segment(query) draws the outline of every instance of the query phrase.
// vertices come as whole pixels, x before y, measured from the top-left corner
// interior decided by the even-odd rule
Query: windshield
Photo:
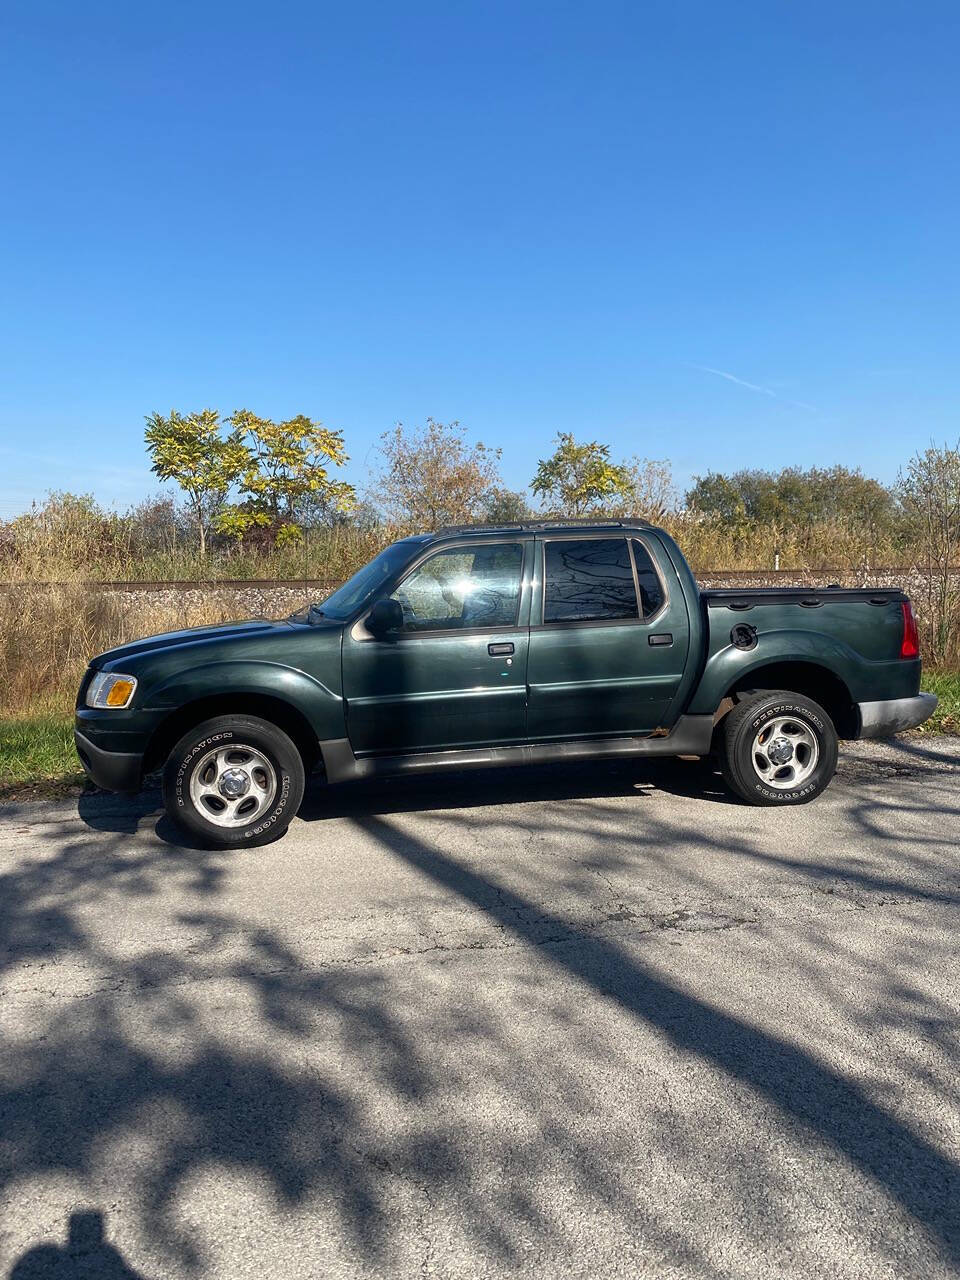
[[[345,620],[368,602],[372,602],[380,586],[404,568],[413,556],[419,540],[407,539],[391,545],[384,550],[323,601],[310,607],[312,615],[341,621]]]

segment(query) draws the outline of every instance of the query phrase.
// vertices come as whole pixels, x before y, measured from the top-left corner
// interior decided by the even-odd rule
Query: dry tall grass
[[[108,581],[203,582],[224,579],[273,579],[295,581],[303,578],[344,581],[387,544],[410,531],[386,525],[371,529],[347,525],[308,531],[301,542],[278,547],[214,546],[202,562],[192,541],[174,542],[146,549],[139,547],[122,521],[94,523],[69,513],[54,520],[37,519],[28,524],[6,527],[6,537],[0,537],[0,580],[6,583]]]
[[[29,519],[0,528],[0,579],[8,582],[135,581],[201,581],[256,578],[345,580],[385,545],[416,530],[400,525],[340,525],[306,531],[302,542],[280,546],[213,545],[204,562],[197,558],[194,539],[163,536],[147,544],[138,536],[138,526],[114,516],[93,517],[78,503],[52,502]],[[909,538],[879,535],[864,524],[825,521],[805,528],[782,528],[771,522],[744,520],[733,523],[685,512],[666,514],[661,521],[680,544],[696,572],[773,568],[777,556],[783,570],[859,569],[866,565],[909,566],[916,557]]]
[[[229,599],[212,596],[199,602],[178,601],[167,603],[121,599],[78,584],[67,584],[37,592],[28,586],[0,591],[0,718],[28,715],[70,716],[81,677],[91,657],[124,642],[160,632],[227,621],[237,616],[237,608]],[[960,666],[960,619],[956,619],[946,667]],[[926,634],[925,652],[931,653],[928,621],[921,611],[921,628]]]
[[[823,522],[804,528],[783,528],[772,522],[746,521],[730,523],[689,513],[667,514],[660,523],[678,542],[694,572],[704,574],[717,571],[772,570],[778,560],[781,569],[798,571],[837,570],[857,571],[867,567],[910,567],[914,555],[911,547],[892,538],[875,536],[869,528],[837,522]]]
[[[116,645],[145,635],[228,620],[234,611],[213,601],[198,605],[137,603],[127,607],[98,591],[92,591],[79,584],[68,584],[38,593],[27,588],[0,592],[0,714],[15,714],[30,709],[69,709],[90,657]]]

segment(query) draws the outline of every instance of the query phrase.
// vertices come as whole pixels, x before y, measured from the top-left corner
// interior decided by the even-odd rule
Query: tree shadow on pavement
[[[930,1275],[930,1258],[960,1267],[960,1168],[944,1146],[819,1053],[815,1035],[769,1029],[747,1002],[725,1008],[692,968],[681,981],[643,941],[678,926],[682,912],[645,913],[607,887],[615,875],[631,886],[663,878],[679,835],[697,856],[670,874],[693,902],[708,894],[707,855],[794,877],[804,868],[768,862],[745,834],[735,839],[701,829],[703,810],[681,831],[646,802],[632,844],[603,807],[657,777],[695,791],[703,770],[623,767],[379,788],[317,800],[313,816],[362,835],[374,867],[403,869],[408,932],[398,935],[391,892],[371,896],[370,941],[340,940],[333,911],[299,926],[236,897],[235,878],[261,865],[269,878],[270,849],[256,853],[260,863],[155,840],[142,826],[155,813],[150,796],[132,808],[85,805],[85,827],[54,825],[0,874],[0,974],[8,1013],[0,1076],[0,1199],[56,1183],[101,1204],[120,1194],[146,1260],[137,1267],[200,1275],[212,1267],[218,1232],[188,1211],[212,1178],[247,1207],[246,1216],[312,1214],[342,1251],[313,1259],[318,1275],[352,1258],[353,1273],[409,1274],[432,1263],[440,1219],[466,1258],[473,1251],[488,1269],[517,1268],[586,1248],[576,1220],[622,1232],[621,1255],[663,1274],[665,1258],[704,1278],[731,1274],[707,1243],[724,1231],[724,1250],[757,1246],[741,1220],[743,1198],[753,1196],[766,1231],[804,1262],[807,1239],[781,1208],[793,1185],[798,1152],[813,1151],[831,1176],[821,1193],[831,1207],[853,1177],[876,1190],[869,1248],[900,1275]],[[804,927],[785,923],[800,980],[817,982],[852,1016],[858,993],[833,990],[839,976],[861,974],[859,956],[812,954]],[[885,956],[889,1020],[911,1008],[917,1027],[939,1028],[945,1012],[910,988],[927,961]],[[650,1054],[666,1045],[679,1080],[695,1075],[702,1086],[678,1106],[651,1094]],[[733,1120],[757,1126],[750,1167],[739,1168],[707,1097],[734,1097]],[[538,853],[505,878],[476,850],[509,839],[539,838]],[[429,841],[404,815],[432,796],[437,839]],[[575,834],[579,863],[550,857],[550,841]],[[927,1251],[902,1252],[910,1228],[930,1242]],[[149,938],[133,946],[128,921],[149,921]],[[511,1005],[486,982],[508,973]],[[541,831],[529,829],[531,803],[543,812]],[[885,878],[860,869],[865,893]],[[883,824],[867,803],[854,820]],[[945,1035],[938,1043],[947,1062],[957,1049]],[[577,1215],[556,1212],[574,1196]],[[337,876],[335,859],[314,874]],[[783,1133],[769,1139],[771,1115]],[[576,907],[552,907],[559,894]]]
[[[564,947],[552,953],[553,961],[667,1036],[680,1050],[711,1059],[732,1078],[764,1094],[780,1110],[830,1143],[884,1188],[916,1219],[939,1237],[950,1259],[960,1266],[960,1166],[871,1102],[855,1085],[788,1042],[765,1033],[706,1004],[648,972],[615,945],[600,938],[587,936],[538,910],[533,924],[529,903],[423,843],[395,830],[382,818],[370,816],[362,826],[394,854],[493,917],[509,932],[540,946],[545,932]]]
[[[960,766],[960,753],[951,753],[947,751],[937,750],[932,747],[921,737],[910,737],[901,735],[886,741],[886,745],[895,753],[913,759],[938,764],[946,764],[956,767]]]

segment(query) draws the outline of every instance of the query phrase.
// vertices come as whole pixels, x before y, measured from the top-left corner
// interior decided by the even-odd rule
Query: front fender
[[[167,713],[193,701],[231,693],[272,697],[289,704],[307,719],[319,740],[345,737],[345,705],[340,694],[304,671],[264,660],[215,662],[180,670],[145,691],[144,710]]]

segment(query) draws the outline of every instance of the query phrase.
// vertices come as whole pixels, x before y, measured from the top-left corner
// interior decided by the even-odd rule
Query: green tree
[[[810,495],[810,520],[815,521],[832,520],[849,525],[857,525],[884,535],[892,530],[897,522],[897,503],[895,493],[876,479],[864,475],[859,468],[852,470],[839,465],[829,468],[815,468],[800,474],[805,479]]]
[[[330,477],[329,467],[343,465],[347,460],[342,433],[328,428],[302,414],[280,423],[260,417],[245,408],[235,412],[229,420],[247,455],[247,463],[240,478],[240,491],[248,499],[223,513],[221,527],[235,537],[242,537],[247,528],[269,521],[280,544],[301,536],[301,507],[321,503],[330,510],[345,511],[354,506],[355,494],[353,486]]]
[[[877,480],[864,476],[861,470],[835,466],[831,468],[786,468],[777,473],[746,468],[727,475],[713,472],[698,478],[686,495],[686,502],[691,509],[732,524],[744,519],[778,525],[783,528],[800,529],[828,522],[889,530],[896,519],[895,495]]]
[[[167,418],[157,412],[146,418],[145,442],[152,461],[151,469],[161,480],[174,480],[187,494],[198,537],[200,558],[205,557],[207,532],[223,507],[231,487],[239,480],[250,460],[239,433],[235,430],[224,436],[219,413],[210,408],[184,416],[173,409]]]
[[[611,505],[621,506],[630,499],[632,480],[629,467],[611,462],[609,447],[596,441],[580,443],[569,433],[558,433],[556,450],[550,458],[540,461],[531,486],[533,492],[544,501],[552,515],[576,517],[599,511]]]
[[[685,499],[688,508],[700,514],[715,517],[728,524],[735,525],[748,517],[747,502],[742,481],[747,473],[739,472],[729,476],[716,472],[711,472],[703,476],[695,476],[692,488],[687,491]]]
[[[492,496],[501,486],[499,467],[500,450],[467,441],[465,429],[455,420],[447,425],[428,418],[426,426],[418,430],[408,430],[401,422],[381,437],[380,455],[384,464],[371,490],[371,496],[384,511],[389,520],[420,529],[433,529],[452,524],[469,523],[487,515]]]
[[[213,524],[216,532],[233,541],[238,551],[242,548],[246,535],[253,529],[269,526],[271,522],[269,514],[256,503],[249,500],[225,505],[218,514]]]
[[[525,493],[497,486],[488,491],[483,504],[482,515],[485,522],[497,524],[519,523],[530,518],[531,512]]]

